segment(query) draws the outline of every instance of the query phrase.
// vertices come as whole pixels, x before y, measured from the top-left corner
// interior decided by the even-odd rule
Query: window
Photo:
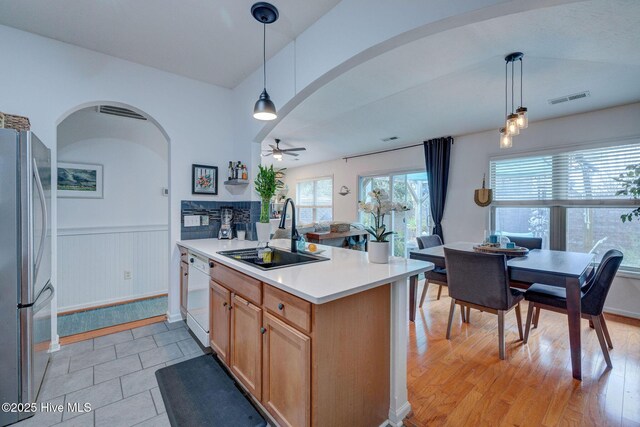
[[[634,201],[615,193],[622,188],[617,180],[629,165],[640,164],[640,142],[633,142],[611,146],[553,153],[549,154],[494,160],[490,162],[490,177],[494,195],[492,211],[492,228],[505,234],[542,237],[544,246],[553,249],[595,253],[599,259],[608,249],[617,248],[624,252],[623,268],[640,270],[640,240],[633,237],[640,235],[640,221],[622,223],[620,216],[634,208]]]
[[[299,224],[306,224],[318,222],[329,221],[333,220],[333,181],[331,177],[323,177],[298,182],[296,187],[297,193],[296,198]]]
[[[430,234],[431,229],[430,214],[430,206],[426,172],[407,173],[403,172],[375,176],[359,177],[359,200],[367,200],[367,193],[374,189],[383,189],[388,192],[392,201],[407,204],[412,210],[402,213],[393,213],[385,219],[387,228],[396,232],[392,238],[392,255],[406,257],[411,249],[417,248],[416,237],[422,235]],[[371,215],[359,212],[359,220],[366,225],[371,225],[373,221]]]

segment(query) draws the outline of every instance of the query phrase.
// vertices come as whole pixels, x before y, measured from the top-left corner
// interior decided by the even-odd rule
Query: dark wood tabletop
[[[581,304],[580,300],[581,296],[580,288],[585,281],[594,259],[593,254],[535,249],[530,251],[527,256],[511,258],[507,261],[510,280],[526,283],[540,283],[564,287],[567,291],[567,310],[572,361],[573,377],[581,381],[581,341],[580,332]],[[474,243],[466,242],[456,242],[442,246],[410,251],[410,258],[432,262],[438,267],[445,267],[444,247],[461,250],[473,251]],[[415,310],[415,302],[411,305],[411,300],[417,298],[417,286],[410,288],[410,309]],[[415,313],[410,313],[410,318],[415,319]]]

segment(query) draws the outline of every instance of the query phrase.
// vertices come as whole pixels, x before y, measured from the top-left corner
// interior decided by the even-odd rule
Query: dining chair
[[[542,238],[538,237],[532,237],[512,236],[506,235],[507,238],[517,246],[526,248],[530,250],[538,249],[542,249]],[[529,286],[529,284],[515,281],[511,281],[511,286],[520,289],[526,290]],[[538,321],[540,313],[538,309],[535,313],[533,320],[533,326],[535,329],[538,325]]]
[[[603,314],[603,307],[609,290],[624,256],[620,251],[613,249],[605,253],[589,286],[581,288],[581,303],[582,317],[589,320],[593,323],[607,366],[612,369],[612,365],[608,350],[613,348],[612,343]],[[529,301],[524,342],[527,343],[530,331],[531,319],[534,309],[543,309],[567,314],[566,301],[566,288],[535,283],[525,293],[525,299]]]
[[[506,237],[517,246],[526,248],[530,250],[537,249],[542,249],[542,238],[538,237],[528,237],[512,236],[506,235]]]
[[[442,287],[447,285],[447,272],[445,268],[439,267],[435,267],[434,269],[425,273],[425,284],[422,291],[419,307],[422,307],[428,290],[429,284],[431,283],[439,285],[437,296],[437,300],[439,300],[441,296]],[[441,246],[443,244],[439,235],[430,235],[428,236],[419,236],[416,238],[419,249],[424,249],[437,246]]]
[[[488,254],[450,249],[444,248],[449,290],[451,302],[446,338],[450,340],[452,322],[456,304],[461,305],[463,311],[465,306],[496,314],[498,318],[499,350],[500,359],[505,360],[504,314],[515,308],[519,337],[523,339],[520,303],[523,299],[523,293],[519,290],[510,288],[506,257],[502,254]]]

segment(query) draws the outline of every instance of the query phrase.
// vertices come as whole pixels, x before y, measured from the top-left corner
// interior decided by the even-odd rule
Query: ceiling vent
[[[554,105],[570,101],[572,101],[588,97],[590,96],[590,92],[588,91],[584,91],[582,92],[573,94],[560,97],[553,99],[549,99],[548,102],[550,105]]]
[[[131,110],[124,108],[106,105],[102,105],[97,108],[97,111],[100,113],[129,118],[141,120],[147,120],[145,117]]]
[[[385,142],[389,142],[394,141],[400,139],[396,136],[392,136],[392,137],[383,138],[382,141]]]

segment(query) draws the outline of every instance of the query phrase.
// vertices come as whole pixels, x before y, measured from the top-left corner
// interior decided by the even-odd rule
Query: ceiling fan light
[[[525,129],[528,127],[528,123],[527,108],[525,107],[520,107],[516,110],[517,116],[518,114],[517,123],[519,128],[521,129]]]
[[[277,152],[279,153],[275,153],[274,152],[273,157],[278,160],[282,160],[283,156],[282,153]]]
[[[501,128],[500,131],[500,140],[499,145],[501,149],[505,149],[513,147],[512,146],[512,137],[506,133],[505,128]]]
[[[261,94],[254,107],[253,117],[259,120],[267,121],[276,119],[277,117],[276,108],[274,104],[271,100],[269,95],[265,88]]]
[[[505,127],[505,133],[509,135],[510,136],[514,136],[519,135],[520,131],[520,129],[518,125],[518,114],[511,114],[507,116],[507,119]]]

